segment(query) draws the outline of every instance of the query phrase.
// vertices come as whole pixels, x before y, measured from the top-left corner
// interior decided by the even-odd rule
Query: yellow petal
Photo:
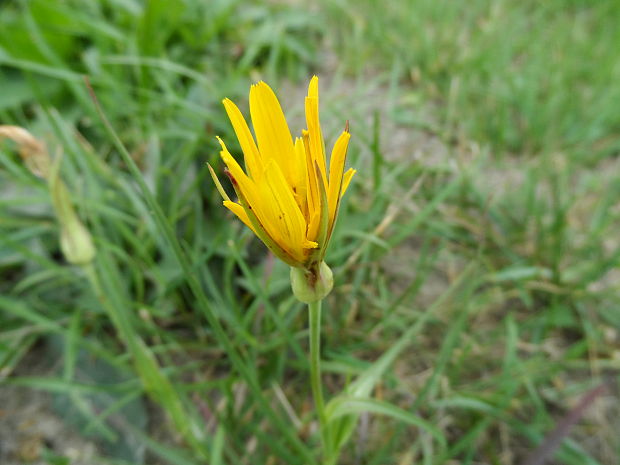
[[[305,172],[306,168],[305,155],[305,150],[303,146],[303,142],[300,137],[296,137],[294,143],[294,156],[290,163],[292,172],[290,182],[292,189],[297,193],[305,191],[306,181],[306,176]],[[305,195],[304,200],[305,202]]]
[[[228,200],[223,202],[223,205],[233,212],[240,220],[256,234],[258,235],[252,224],[243,206],[238,203]]]
[[[294,147],[295,151],[295,169],[298,179],[293,188],[294,195],[302,213],[308,223],[307,190],[307,177],[306,154],[302,138],[296,138]]]
[[[278,164],[289,184],[294,184],[292,162],[294,158],[294,148],[291,134],[280,105],[276,96],[270,87],[265,82],[259,82],[251,87],[250,94],[250,113],[263,163],[267,163],[269,159],[273,159]]]
[[[297,260],[300,260],[299,245],[302,241],[299,236],[294,242],[289,237],[287,227],[288,223],[283,224],[279,217],[285,218],[280,212],[279,199],[274,193],[272,183],[277,182],[287,184],[282,177],[275,181],[271,178],[257,184],[245,174],[238,163],[230,154],[222,140],[218,138],[222,147],[221,156],[228,168],[231,181],[244,198],[249,208],[253,210],[254,214],[267,235],[282,249]],[[272,160],[269,164],[277,168],[277,164]],[[292,243],[297,245],[298,250],[293,247]]]
[[[260,192],[262,197],[265,201],[263,212],[262,221],[268,234],[278,246],[296,261],[300,262],[303,261],[303,255],[300,248],[298,239],[292,240],[290,231],[291,227],[282,211],[281,206],[277,203],[277,199],[273,191],[266,182],[260,188]]]
[[[318,209],[314,211],[312,216],[308,225],[307,238],[308,240],[313,241],[318,237],[320,222],[320,212]]]
[[[302,133],[304,149],[305,153],[306,171],[307,204],[308,210],[306,217],[310,223],[315,213],[319,211],[320,207],[318,182],[314,162],[310,153],[309,132],[304,130]]]
[[[257,198],[255,184],[243,171],[239,164],[232,156],[221,138],[217,137],[217,139],[220,144],[222,149],[220,155],[227,167],[230,173],[231,181],[242,191],[244,196],[251,203]]]
[[[334,221],[338,205],[341,195],[341,190],[348,143],[351,135],[346,131],[344,131],[337,140],[333,148],[330,160],[329,183],[328,194],[329,216],[329,222],[331,225]]]
[[[261,171],[261,156],[248,126],[243,116],[237,106],[230,99],[224,99],[223,103],[236,135],[238,139],[244,155],[245,164],[249,174],[254,180]]]
[[[305,240],[303,246],[304,249],[313,249],[318,248],[318,243],[313,241]]]
[[[305,105],[306,121],[308,129],[310,151],[313,159],[318,165],[325,185],[327,186],[325,150],[319,117],[318,79],[315,75],[311,81],[308,90],[308,95],[305,100]]]
[[[355,169],[350,168],[344,175],[343,178],[343,182],[341,196],[342,197],[346,191],[354,174],[357,173]]]
[[[318,92],[318,76],[314,75],[311,79],[308,89],[308,97],[315,98],[318,100],[319,95]]]
[[[318,182],[319,190],[319,204],[320,206],[319,211],[320,219],[317,240],[323,247],[328,241],[331,228],[329,222],[329,209],[327,193],[327,187],[325,185],[319,172],[319,167],[315,161],[315,170]],[[324,247],[322,251],[326,251]]]
[[[272,202],[261,194],[260,190],[253,180],[248,177],[243,171],[240,166],[227,149],[223,141],[218,137],[222,150],[220,154],[229,171],[228,174],[235,189],[243,196],[248,207],[253,210],[258,220],[265,229],[268,229],[270,216],[266,209]],[[268,231],[277,234],[277,231],[272,228]],[[272,237],[278,243],[278,237]]]
[[[293,192],[291,190],[279,167],[276,163],[271,163],[266,167],[265,174],[265,182],[269,187],[273,196],[273,204],[276,208],[276,218],[271,218],[271,222],[278,225],[278,229],[285,232],[286,241],[288,246],[287,249],[292,250],[298,258],[303,252],[303,245],[306,238],[306,225],[305,220],[294,198]]]
[[[239,188],[239,184],[234,183],[235,189],[239,198],[239,203],[246,215],[239,214],[240,218],[245,222],[246,218],[249,222],[248,225],[264,244],[278,257],[286,263],[294,267],[302,266],[304,257],[294,257],[292,253],[286,248],[286,242],[282,242],[277,230],[274,231],[273,227],[267,224],[267,217],[265,211],[269,212],[269,208],[265,208],[265,206],[269,207],[275,203],[270,196],[261,194],[255,198],[254,207],[251,206]],[[238,208],[230,204],[229,205],[233,211],[238,212]],[[269,191],[269,187],[263,182],[264,187]],[[284,244],[284,247],[279,244]]]

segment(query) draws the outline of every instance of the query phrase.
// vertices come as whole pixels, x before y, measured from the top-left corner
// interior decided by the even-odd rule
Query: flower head
[[[301,136],[293,139],[277,97],[267,83],[259,82],[250,88],[250,113],[256,140],[237,106],[227,98],[223,102],[243,152],[246,172],[229,152],[222,140],[218,138],[222,149],[220,154],[227,168],[226,173],[230,179],[238,198],[236,202],[228,197],[210,165],[210,171],[226,206],[246,224],[265,244],[274,254],[292,267],[318,270],[323,259],[334,227],[341,198],[348,186],[355,170],[344,171],[347,148],[350,137],[347,124],[333,146],[328,170],[324,143],[319,121],[318,77],[314,76],[310,82],[305,103],[307,130],[303,130]]]

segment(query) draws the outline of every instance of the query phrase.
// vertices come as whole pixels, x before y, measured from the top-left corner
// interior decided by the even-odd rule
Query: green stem
[[[321,320],[321,300],[308,304],[309,314],[310,344],[310,361],[311,383],[316,412],[318,417],[321,439],[324,453],[327,452],[326,448],[327,444],[326,437],[326,422],[323,393],[322,388],[320,359],[320,342]]]

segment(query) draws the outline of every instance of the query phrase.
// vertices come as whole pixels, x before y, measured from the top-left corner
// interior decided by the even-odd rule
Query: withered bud
[[[47,179],[50,173],[51,159],[48,151],[44,143],[38,140],[22,127],[9,125],[0,125],[0,138],[8,138],[17,144],[19,153],[27,168],[36,176],[42,178]]]

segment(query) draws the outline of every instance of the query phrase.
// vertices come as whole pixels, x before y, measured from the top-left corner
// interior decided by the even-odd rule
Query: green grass
[[[287,114],[299,119],[304,86],[313,72],[321,76],[321,111],[328,146],[349,119],[353,136],[347,164],[359,170],[346,197],[328,255],[337,283],[323,307],[323,360],[327,402],[344,387],[348,395],[328,405],[344,436],[351,435],[339,464],[521,463],[591,387],[618,379],[620,174],[617,157],[620,117],[618,27],[620,8],[616,2],[467,2],[401,1],[382,7],[371,1],[320,2],[307,11],[305,5],[233,1],[28,1],[4,2],[0,7],[0,123],[21,125],[46,142],[52,154],[63,153],[61,172],[78,214],[94,238],[98,257],[85,268],[67,264],[59,249],[59,230],[46,183],[31,174],[10,142],[0,144],[0,390],[15,386],[49,393],[50,405],[70,426],[99,444],[100,463],[233,464],[317,464],[319,444],[309,382],[307,310],[290,296],[287,267],[268,256],[253,235],[222,208],[205,163],[221,168],[215,136],[235,140],[220,100],[230,96],[246,114],[249,83],[264,78],[278,91]],[[611,391],[599,399],[554,452],[555,464],[607,464],[620,460],[617,399]],[[91,98],[82,75],[88,74],[109,128]],[[45,451],[46,463],[66,463],[62,449]]]
[[[582,159],[593,161],[617,152],[620,111],[617,107],[619,70],[620,50],[610,45],[620,40],[617,24],[620,19],[620,9],[617,2],[597,2],[554,0],[541,4],[535,1],[499,1],[479,0],[468,2],[421,0],[405,0],[384,5],[371,0],[324,2],[330,9],[342,59],[349,68],[359,71],[366,69],[369,60],[376,61],[413,86],[411,90],[421,99],[433,101],[444,109],[433,122],[423,115],[408,123],[416,125],[434,125],[449,137],[483,140],[500,152],[507,151],[516,154],[535,154],[550,150],[569,150]]]

